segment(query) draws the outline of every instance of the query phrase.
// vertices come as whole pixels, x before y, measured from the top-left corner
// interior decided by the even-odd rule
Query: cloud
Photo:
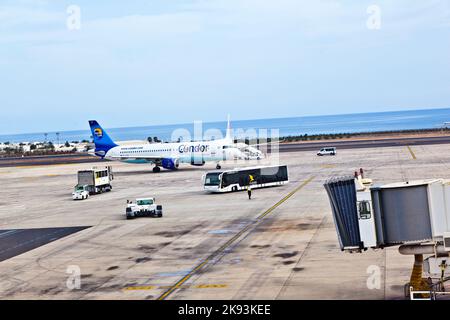
[[[38,28],[47,27],[65,21],[65,13],[63,12],[50,11],[40,8],[29,8],[21,6],[0,6],[0,29],[10,32],[16,31],[33,33]]]
[[[84,22],[82,27],[85,31],[85,36],[96,37],[100,34],[125,35],[131,40],[135,40],[144,35],[149,37],[158,36],[163,37],[173,35],[180,35],[198,32],[202,30],[202,24],[198,15],[194,13],[173,13],[171,14],[147,15],[131,15],[123,17],[100,19]],[[145,42],[147,39],[138,39]],[[89,35],[92,31],[93,35]]]
[[[94,10],[101,10],[101,7],[87,4],[81,6],[82,14],[82,31],[75,36],[65,30],[67,14],[61,10],[50,9],[45,5],[36,5],[39,0],[23,0],[35,5],[6,6],[0,7],[0,26],[1,42],[22,41],[29,40],[33,43],[40,41],[46,42],[60,40],[62,44],[69,39],[82,41],[112,42],[117,39],[130,44],[157,38],[162,39],[173,36],[213,36],[229,38],[252,38],[289,37],[299,39],[304,38],[308,39],[326,37],[351,38],[367,32],[366,23],[368,16],[366,9],[374,1],[361,1],[355,2],[332,0],[286,0],[272,1],[250,0],[200,0],[178,4],[157,12],[142,10],[137,14],[129,14],[121,16],[111,16],[107,10],[90,19],[84,12],[90,13]],[[413,1],[409,0],[380,0],[376,2],[382,10],[382,31],[394,34],[409,29],[426,29],[447,26],[450,19],[449,3],[445,0]]]
[[[407,29],[412,32],[411,28],[416,29],[428,30],[438,28],[442,28],[447,24],[450,19],[450,2],[445,0],[412,1],[408,0],[388,1],[384,0],[380,6],[382,10],[383,20],[386,28],[394,30],[399,30],[404,31]]]
[[[0,81],[4,90],[2,105],[12,109],[16,106],[39,107],[52,116],[54,107],[63,105],[67,110],[77,108],[80,119],[94,111],[127,110],[126,117],[144,114],[153,106],[170,109],[176,117],[199,117],[202,113],[213,117],[224,108],[235,108],[236,113],[246,112],[260,117],[275,116],[280,112],[293,114],[331,112],[331,108],[339,106],[348,113],[353,105],[356,111],[376,92],[376,104],[405,103],[429,100],[428,104],[446,99],[442,83],[448,83],[449,47],[443,39],[449,36],[449,0],[363,0],[357,1],[339,0],[191,0],[139,2],[103,4],[82,0],[77,1],[81,9],[81,31],[71,31],[66,28],[66,5],[24,0],[18,6],[12,1],[0,6],[0,62],[2,70]],[[378,31],[369,31],[366,26],[368,6],[375,3],[382,9],[382,28]],[[158,121],[167,117],[167,113],[160,112]],[[150,120],[135,116],[145,125]],[[116,118],[117,125],[125,119]]]

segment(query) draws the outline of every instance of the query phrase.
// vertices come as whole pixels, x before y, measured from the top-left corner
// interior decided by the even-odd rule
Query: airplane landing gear
[[[161,168],[160,170],[160,167],[156,166],[153,168],[153,172],[156,173],[160,172]]]
[[[221,169],[221,165],[218,163],[217,162],[216,168],[217,170]]]

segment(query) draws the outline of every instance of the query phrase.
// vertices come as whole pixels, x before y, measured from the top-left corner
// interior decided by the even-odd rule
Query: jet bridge
[[[442,270],[438,281],[440,289],[450,277],[446,277],[450,270],[447,264],[450,260],[450,181],[440,179],[411,181],[381,185],[365,186],[360,183],[361,178],[348,177],[334,177],[326,181],[324,185],[328,195],[341,250],[349,252],[361,252],[371,249],[382,249],[386,247],[398,246],[401,254],[415,255],[415,262],[409,285],[413,290],[434,290],[436,283],[426,283],[422,277],[422,267],[431,278],[439,273],[435,270]],[[430,255],[427,259],[423,260],[424,253]],[[429,297],[434,296],[430,292]]]

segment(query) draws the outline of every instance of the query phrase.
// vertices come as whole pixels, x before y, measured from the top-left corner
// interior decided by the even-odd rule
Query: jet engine
[[[164,157],[161,161],[161,166],[166,169],[172,170],[176,170],[179,166],[179,159],[165,158]]]

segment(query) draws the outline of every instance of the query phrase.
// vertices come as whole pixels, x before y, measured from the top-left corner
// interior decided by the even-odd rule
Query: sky
[[[97,119],[107,127],[119,127],[187,123],[197,120],[208,121],[223,121],[229,113],[233,119],[249,119],[450,107],[450,0],[444,0],[270,0],[212,0],[92,1],[0,0],[0,134],[86,129],[88,119]]]

